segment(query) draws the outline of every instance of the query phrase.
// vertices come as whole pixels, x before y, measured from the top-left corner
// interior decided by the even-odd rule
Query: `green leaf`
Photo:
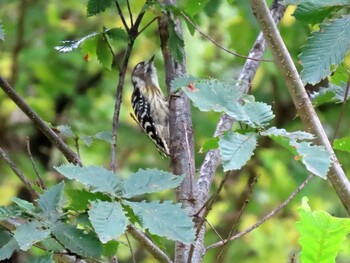
[[[184,175],[180,176],[167,172],[156,169],[148,169],[144,170],[140,169],[138,172],[130,174],[132,175],[124,181],[124,186],[125,192],[123,197],[129,198],[137,196],[142,194],[155,192],[159,192],[166,189],[174,188],[180,185],[184,178]]]
[[[197,14],[201,12],[204,8],[208,0],[199,0],[195,1],[191,0],[181,0],[179,1],[178,2],[178,6],[182,9],[188,13],[192,16]]]
[[[118,243],[116,240],[112,240],[103,245],[103,256],[107,257],[111,257],[115,255],[117,253],[119,245],[119,241]]]
[[[20,208],[24,211],[31,214],[36,211],[36,207],[31,203],[25,200],[15,197],[13,197],[12,200],[15,204],[17,204],[19,208]]]
[[[328,151],[322,146],[313,145],[309,142],[291,142],[291,145],[294,147],[301,158],[302,163],[304,164],[307,170],[320,177],[327,180],[326,174],[327,175],[331,162],[330,156]]]
[[[219,137],[215,137],[211,138],[205,141],[203,145],[200,149],[199,152],[201,153],[206,152],[210,150],[217,149],[219,146]]]
[[[51,253],[49,253],[43,256],[37,257],[34,259],[28,262],[29,263],[55,263],[54,261]]]
[[[234,112],[229,111],[228,114],[235,118],[236,120],[241,121],[247,124],[251,127],[257,128],[258,127],[262,127],[268,125],[270,120],[274,118],[274,115],[271,109],[271,106],[261,102],[257,102],[253,101],[254,102],[246,102],[242,107],[243,111]]]
[[[128,35],[124,29],[120,28],[113,28],[105,31],[106,35],[113,41],[120,42],[126,42],[126,44],[129,40],[129,39]]]
[[[307,41],[306,45],[303,47],[300,59],[303,66],[303,69],[301,73],[301,77],[304,83],[308,83],[315,84],[319,82],[324,78],[330,75],[332,71],[330,66],[337,66],[342,61],[349,50],[350,46],[350,15],[341,18],[332,20],[330,23],[321,25],[321,29],[317,32],[312,33],[311,37]]]
[[[13,237],[11,233],[8,231],[0,228],[0,261],[10,258],[13,253],[15,250],[19,250],[19,247],[16,241]]]
[[[18,226],[14,232],[14,237],[16,240],[21,250],[27,251],[28,249],[32,247],[32,245],[45,239],[50,235],[50,230],[43,222],[35,221],[30,221],[32,222],[25,223]]]
[[[350,231],[350,219],[346,218],[337,218],[330,215],[324,211],[312,211],[307,202],[308,200],[305,196],[302,203],[302,207],[298,209],[301,220],[296,223],[296,227],[300,234],[299,243],[301,245],[302,249],[300,256],[301,262],[306,263],[310,263],[314,262],[321,263],[329,263],[336,262],[335,259],[338,253],[341,249],[341,245]]]
[[[95,15],[104,11],[111,6],[114,2],[113,0],[89,0],[87,6],[87,16],[91,16]]]
[[[93,141],[93,138],[91,136],[83,135],[85,136],[81,136],[80,138],[88,147],[92,145]]]
[[[40,196],[38,200],[38,204],[44,214],[57,213],[57,208],[59,207],[62,200],[62,194],[64,186],[64,182],[63,181],[58,184],[47,190],[42,194]]]
[[[117,238],[122,234],[123,234],[125,229],[127,225],[127,220],[121,206],[118,202],[111,202],[95,201],[91,203],[91,207],[88,213],[89,214],[89,218],[98,236],[102,243],[107,243],[107,242]]]
[[[257,133],[248,133],[243,135],[238,133],[228,132],[220,138],[219,144],[219,148],[221,157],[223,163],[224,171],[235,170],[239,169],[250,159],[257,144]]]
[[[55,49],[62,53],[70,52],[79,47],[81,43],[89,42],[89,40],[97,41],[96,35],[100,36],[102,34],[98,32],[94,32],[90,34],[78,40],[68,41],[61,41],[63,45],[61,46],[56,46]],[[96,47],[96,46],[97,45],[93,46]],[[96,48],[95,49],[96,51]]]
[[[63,245],[72,252],[85,257],[99,258],[102,253],[102,246],[98,239],[95,235],[89,234],[84,233],[84,231],[76,228],[73,226],[62,223],[59,223],[54,226],[52,233],[58,240]]]
[[[12,218],[17,218],[21,216],[22,214],[22,210],[16,205],[12,205],[8,206],[0,206],[0,221],[5,220]]]
[[[280,137],[284,137],[291,141],[306,140],[312,140],[315,138],[313,134],[307,132],[301,131],[289,132],[284,129],[280,129],[275,127],[270,127],[269,129],[263,132],[261,132],[261,135],[266,136],[272,137],[273,136]]]
[[[3,27],[2,21],[0,21],[0,40],[5,41],[5,31]]]
[[[53,238],[51,237],[49,237],[41,241],[41,243],[47,251],[62,252],[63,252],[65,248],[57,241]]]
[[[178,34],[176,30],[175,31],[175,26],[174,22],[170,19],[169,18],[168,28],[169,34],[169,38],[168,42],[171,55],[180,63],[183,61],[184,55],[184,41],[182,36]]]
[[[83,167],[75,166],[72,164],[66,164],[68,165],[63,165],[59,167],[54,167],[57,171],[66,177],[70,179],[75,179],[83,184],[87,187],[91,187],[92,192],[101,192],[109,194],[113,196],[120,196],[123,191],[123,183],[113,172],[109,171],[104,168],[100,166],[93,166]]]
[[[340,86],[332,84],[331,83],[329,87],[320,89],[319,92],[315,92],[311,94],[312,102],[314,106],[319,106],[325,103],[338,103],[343,102],[344,98],[345,98],[346,88],[346,83],[341,83]],[[348,96],[347,99],[348,101],[350,98],[350,96]]]
[[[346,6],[346,4],[344,3],[339,3],[335,1],[331,1],[309,0],[310,1],[305,1],[300,3],[297,7],[297,8],[293,14],[297,19],[305,23],[309,23],[313,25],[322,22],[325,18],[330,16],[333,13]]]
[[[68,189],[70,190],[66,190],[67,195],[70,201],[69,205],[69,209],[77,211],[85,211],[89,206],[91,201],[98,200],[108,201],[110,200],[107,196],[103,194],[98,192],[94,193],[89,192],[85,190],[73,189]]]
[[[340,150],[343,151],[350,152],[350,136],[341,138],[335,140],[333,144],[334,149]]]
[[[179,241],[186,244],[193,244],[195,236],[192,220],[180,206],[180,204],[174,204],[168,201],[161,203],[157,201],[152,202],[148,203],[144,201],[142,202],[135,202],[123,201],[123,203],[131,207],[141,222],[143,227],[148,230],[152,233],[161,236],[165,237],[170,240]]]
[[[60,125],[56,127],[57,129],[60,133],[62,135],[65,137],[75,137],[75,135],[72,130],[70,126],[66,125]]]
[[[113,138],[113,136],[111,132],[109,131],[102,131],[95,134],[94,138],[97,139],[104,141],[111,144],[114,144],[115,142]]]
[[[190,83],[194,83],[198,81],[200,81],[200,79],[196,77],[189,75],[191,76],[185,77],[180,77],[176,78],[171,81],[171,91],[175,92],[176,91],[181,88],[188,86]],[[189,91],[191,91],[190,89]]]
[[[96,57],[96,49],[98,40],[102,38],[102,34],[100,33],[95,33],[95,34],[85,40],[81,43],[81,51],[84,56],[87,55],[89,60]]]
[[[111,68],[113,60],[113,55],[108,45],[107,40],[101,37],[98,41],[97,44],[96,48],[96,52],[98,60],[101,64],[101,65],[110,70],[111,70]]]

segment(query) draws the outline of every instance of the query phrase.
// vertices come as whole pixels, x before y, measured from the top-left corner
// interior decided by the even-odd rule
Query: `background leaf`
[[[220,138],[219,144],[219,148],[221,157],[223,163],[224,171],[234,170],[238,170],[250,159],[257,144],[257,135],[254,133],[249,133],[244,135],[237,133],[232,132],[228,132]]]
[[[334,148],[335,149],[343,151],[350,152],[350,136],[346,137],[345,137],[334,140],[333,146]]]
[[[96,133],[94,137],[96,139],[98,139],[106,142],[112,144],[114,143],[114,140],[111,132],[109,131],[102,131],[97,133]]]
[[[32,245],[45,239],[49,236],[51,231],[50,230],[47,225],[45,225],[41,222],[35,220],[30,222],[19,225],[14,232],[14,237],[16,240],[20,248],[25,251],[26,251],[33,246]]]
[[[113,4],[114,1],[112,0],[89,0],[87,6],[87,14],[88,16],[92,16],[104,11]]]
[[[184,175],[175,175],[171,173],[163,171],[156,169],[147,169],[145,170],[141,169],[137,172],[132,174],[124,181],[124,185],[125,193],[123,196],[127,198],[134,197],[142,194],[155,192],[159,192],[163,190],[176,187],[180,185],[184,178]]]
[[[143,227],[149,230],[151,233],[168,238],[168,239],[176,241],[180,241],[186,244],[191,244],[194,240],[194,232],[193,225],[192,221],[186,213],[180,206],[179,204],[175,205],[167,201],[163,203],[156,201],[148,203],[144,201],[145,202],[135,202],[123,201],[123,203],[131,207],[134,212],[141,222]]]
[[[88,212],[90,220],[98,236],[102,243],[107,243],[107,242],[117,238],[123,233],[125,229],[127,224],[127,220],[122,209],[121,205],[117,202],[113,202],[93,201],[91,203],[91,207]]]

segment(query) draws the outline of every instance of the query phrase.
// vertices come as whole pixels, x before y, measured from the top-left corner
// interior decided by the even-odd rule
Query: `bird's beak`
[[[148,62],[148,64],[153,64],[153,63],[155,56],[154,54]]]

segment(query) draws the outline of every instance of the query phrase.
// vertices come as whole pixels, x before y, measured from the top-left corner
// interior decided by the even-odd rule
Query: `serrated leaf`
[[[337,218],[330,215],[324,211],[312,211],[307,202],[309,200],[304,196],[302,207],[298,209],[301,220],[296,223],[296,227],[300,234],[299,243],[302,248],[300,258],[303,263],[309,263],[313,262],[322,263],[329,263],[336,262],[335,259],[338,253],[341,249],[341,245],[350,231],[350,219],[346,218]]]
[[[91,201],[98,200],[109,201],[110,199],[105,195],[99,192],[93,193],[89,192],[85,190],[73,189],[68,189],[70,190],[66,190],[66,192],[70,202],[69,205],[69,209],[71,209],[77,211],[85,211],[88,207]]]
[[[72,164],[66,164],[68,165],[63,165],[59,167],[54,167],[57,171],[66,177],[70,179],[75,179],[83,184],[87,187],[91,188],[93,192],[101,192],[109,194],[113,196],[120,196],[123,192],[123,183],[113,172],[109,171],[104,168],[100,166],[94,166],[82,167],[76,166]]]
[[[291,145],[295,148],[298,154],[302,157],[301,160],[307,169],[307,170],[320,177],[327,180],[327,175],[331,162],[330,156],[328,151],[322,146],[313,145],[309,142],[292,142],[291,140]]]
[[[91,207],[88,212],[90,220],[98,236],[102,243],[107,243],[107,242],[117,238],[123,233],[126,228],[127,224],[127,220],[124,214],[123,210],[121,206],[118,202],[111,202],[95,201],[91,203]]]
[[[112,133],[109,131],[102,131],[95,134],[94,138],[97,139],[107,142],[111,144],[112,144],[116,141],[114,141]]]
[[[123,197],[129,198],[137,196],[143,194],[147,193],[158,192],[167,189],[174,188],[180,185],[183,180],[185,176],[184,175],[180,176],[167,172],[155,169],[145,169],[147,170],[140,169],[138,172],[130,174],[132,175],[124,181],[124,186],[125,192]]]
[[[124,29],[120,28],[113,28],[105,31],[106,35],[113,41],[122,42],[126,42],[126,44],[129,40],[129,39],[128,35]]]
[[[186,87],[191,83],[194,83],[200,80],[200,79],[196,77],[189,75],[191,76],[184,77],[180,77],[176,78],[171,81],[171,90],[174,91],[175,91],[181,88]],[[189,91],[191,91],[190,89]]]
[[[87,16],[91,16],[95,15],[104,11],[112,5],[114,1],[112,0],[89,0],[87,6]]]
[[[342,61],[349,50],[350,46],[350,16],[345,16],[341,18],[332,20],[330,23],[321,25],[321,29],[317,32],[312,33],[311,37],[307,41],[306,45],[302,48],[302,52],[300,58],[303,68],[301,73],[301,77],[304,83],[308,83],[315,84],[319,82],[324,78],[330,75],[332,71],[330,66],[337,66]]]
[[[96,49],[96,53],[98,60],[101,64],[101,65],[110,70],[112,65],[113,59],[113,55],[106,41],[108,41],[102,37],[98,39]]]
[[[57,238],[59,242],[72,252],[85,257],[100,258],[102,251],[102,246],[97,237],[91,234],[85,234],[83,230],[78,229],[73,226],[62,223],[57,223],[54,227],[52,231],[53,235]]]
[[[343,4],[333,1],[308,0],[310,1],[305,1],[300,3],[297,7],[297,8],[293,14],[297,19],[305,23],[309,23],[313,25],[322,22],[325,18],[330,16],[333,13],[342,8],[346,6],[344,2]]]
[[[80,138],[89,148],[92,144],[94,139],[93,138],[93,137],[85,135],[83,136],[81,136]]]
[[[5,220],[12,218],[16,218],[21,216],[22,214],[22,210],[16,205],[12,205],[8,206],[0,206],[0,221]]]
[[[30,213],[32,213],[36,211],[36,207],[31,203],[25,200],[15,197],[14,196],[11,200],[16,204],[17,204],[19,208],[20,208],[24,211]]]
[[[30,221],[32,222],[25,223],[18,226],[14,232],[14,237],[16,240],[20,248],[25,251],[26,251],[33,246],[32,245],[45,239],[50,235],[50,229],[45,225],[41,222],[37,221]]]
[[[228,132],[221,137],[219,143],[219,147],[221,158],[223,163],[224,171],[235,170],[239,169],[250,159],[257,144],[257,133],[248,133],[243,135],[238,133]]]
[[[28,262],[29,263],[55,263],[54,261],[51,253],[49,253],[43,256],[37,257],[34,259]]]
[[[58,211],[56,210],[59,206],[61,201],[63,189],[64,187],[64,183],[63,181],[58,184],[47,190],[42,194],[40,195],[38,200],[38,204],[44,214],[49,214]]]
[[[103,245],[103,256],[107,257],[111,257],[115,255],[116,255],[117,252],[119,247],[119,242],[116,241],[116,240],[112,240]]]
[[[184,55],[184,41],[182,36],[178,34],[176,30],[175,29],[175,25],[173,21],[171,20],[169,20],[168,26],[169,38],[168,42],[171,55],[180,63],[183,61]]]
[[[75,135],[72,130],[70,126],[66,125],[60,125],[56,127],[57,129],[60,133],[62,135],[65,137],[75,137]]]
[[[3,27],[2,21],[0,21],[0,40],[5,41],[5,31]]]
[[[102,38],[102,34],[100,33],[96,33],[96,34],[82,42],[80,48],[81,46],[81,51],[84,56],[87,55],[89,59],[89,60],[96,57],[96,49],[97,43],[100,38]]]
[[[334,148],[335,149],[343,151],[350,152],[350,136],[346,137],[345,137],[334,140],[333,146]]]
[[[100,35],[100,33],[98,32],[94,32],[78,40],[68,41],[62,41],[60,42],[64,45],[60,46],[55,46],[55,49],[62,53],[70,52],[79,47],[80,44],[84,43],[88,40],[90,39],[94,39],[93,37],[96,35]],[[96,45],[95,46],[96,48]]]
[[[271,106],[267,104],[261,102],[257,102],[253,101],[255,102],[249,102],[245,103],[242,107],[244,111],[244,114],[240,115],[233,112],[232,112],[236,119],[236,120],[241,121],[247,124],[251,127],[257,128],[258,127],[263,127],[269,124],[268,122],[275,117],[271,109]]]
[[[287,138],[292,141],[305,140],[312,140],[315,138],[313,134],[307,132],[301,131],[299,131],[289,132],[284,129],[280,129],[275,127],[270,127],[269,129],[263,132],[261,132],[261,135],[266,136],[270,136],[268,137],[275,136],[279,136]]]
[[[19,250],[19,247],[15,239],[16,238],[11,237],[8,241],[7,243],[2,246],[1,245],[0,252],[0,261],[4,260],[9,259],[16,250]]]
[[[159,203],[158,201],[148,203],[144,201],[145,202],[136,202],[122,201],[124,203],[132,208],[134,212],[140,220],[143,228],[148,229],[152,233],[161,236],[165,237],[170,240],[179,241],[186,244],[192,244],[194,241],[195,235],[192,221],[185,211],[181,208],[179,204],[173,204],[170,202]]]

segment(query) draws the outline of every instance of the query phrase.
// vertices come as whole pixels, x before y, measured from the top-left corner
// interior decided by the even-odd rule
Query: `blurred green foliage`
[[[78,51],[62,54],[54,49],[62,40],[75,40],[96,31],[101,32],[104,28],[123,27],[114,7],[97,16],[87,17],[86,1],[51,0],[8,0],[0,7],[0,16],[5,34],[5,41],[0,41],[0,73],[38,113],[44,120],[55,126],[66,124],[79,136],[87,135],[94,136],[98,131],[111,131],[118,72],[116,68],[121,65],[125,43],[113,43],[114,53],[118,55],[117,66],[110,70],[103,68],[94,58],[86,62],[83,53]],[[222,236],[228,233],[240,210],[243,193],[247,186],[248,178],[259,176],[246,210],[238,223],[237,231],[242,231],[253,224],[288,197],[307,176],[307,172],[299,162],[294,160],[294,156],[270,140],[261,138],[258,150],[239,175],[229,178],[218,201],[209,215],[208,220]],[[301,252],[297,240],[299,236],[294,224],[298,219],[297,209],[300,205],[302,196],[308,196],[310,205],[315,210],[325,210],[336,216],[347,216],[330,183],[315,177],[306,188],[280,213],[246,236],[231,243],[224,259],[216,262],[289,262],[292,255]],[[118,136],[117,168],[122,176],[143,168],[157,168],[165,170],[169,169],[169,161],[160,157],[154,146],[130,117],[131,108],[130,97],[132,90],[130,75],[135,64],[156,54],[155,60],[161,85],[165,91],[164,73],[157,24],[153,23],[136,41],[128,69],[123,95]],[[4,93],[0,91],[0,145],[7,150],[15,162],[30,179],[35,180],[35,174],[26,151],[26,136],[30,136],[31,148],[40,173],[49,186],[61,178],[52,168],[66,162],[58,151],[50,146],[45,139]],[[201,29],[224,46],[246,56],[260,31],[246,0],[224,1],[199,1],[206,5],[202,12],[197,12],[196,6],[191,6],[190,10]],[[237,78],[245,60],[227,54],[195,32],[193,37],[183,24],[188,74],[206,78],[212,77],[218,79]],[[280,73],[273,63],[262,62],[253,83],[252,92],[257,100],[272,105],[276,117],[271,125],[291,131],[303,129]],[[298,56],[312,28],[297,21],[292,15],[294,8],[289,6],[279,26],[280,32],[299,71]],[[195,134],[196,166],[199,169],[205,154],[198,151],[213,135],[220,113],[204,113],[193,107],[192,114]],[[17,195],[23,198],[27,196],[22,185],[6,165],[0,164],[0,205],[9,204],[11,197]],[[85,165],[94,164],[109,165],[110,146],[107,142],[95,140],[90,147],[80,143],[80,154]],[[316,110],[329,137],[333,135],[340,110],[340,104],[324,104]],[[155,262],[135,241],[131,240],[138,262]],[[346,240],[342,247],[343,251],[336,261],[340,262],[350,262],[350,241]],[[131,262],[130,250],[123,244],[118,248],[119,262]],[[337,154],[345,171],[350,171],[349,154],[340,150]],[[349,136],[350,118],[343,118],[338,135],[342,137]],[[208,245],[221,240],[209,225],[205,242]],[[204,262],[215,262],[220,249],[212,249],[204,257]],[[33,256],[42,255],[41,251],[34,249],[28,254],[20,255],[21,263]],[[136,16],[144,1],[131,1],[131,9]],[[222,168],[218,169],[212,189],[216,190],[223,175]],[[163,247],[170,256],[173,252],[173,243],[166,241]],[[169,191],[157,195],[157,199],[174,198],[174,194]],[[154,15],[147,11],[141,27],[153,19]],[[74,149],[74,139],[67,138],[68,144]],[[348,105],[343,116],[349,116],[350,110]],[[350,60],[349,55],[344,62],[349,68]],[[268,50],[263,58],[272,59]],[[127,14],[125,5],[122,10]]]

